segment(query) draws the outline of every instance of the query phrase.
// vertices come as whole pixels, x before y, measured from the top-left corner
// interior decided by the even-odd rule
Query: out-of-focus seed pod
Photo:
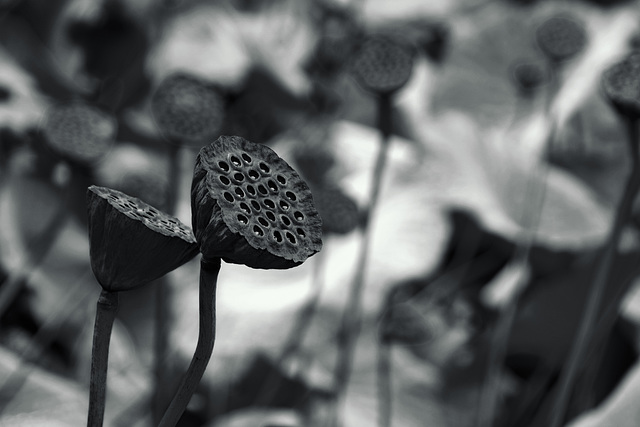
[[[321,250],[322,244],[321,220],[314,205],[312,195],[307,185],[289,165],[268,147],[250,142],[238,136],[221,136],[218,140],[202,149],[197,157],[192,187],[192,221],[194,232],[204,258],[221,258],[230,263],[244,264],[252,268],[275,269],[291,268],[304,262],[307,258]]]
[[[555,62],[561,62],[574,57],[584,50],[587,43],[587,34],[582,24],[571,17],[558,15],[548,19],[539,26],[536,31],[536,40],[539,47],[546,56],[551,60]]]
[[[215,86],[197,77],[182,73],[178,73],[166,77],[160,84],[153,95],[151,101],[151,110],[157,124],[164,134],[170,139],[186,144],[200,144],[217,136],[223,123],[225,102],[223,96]]]
[[[415,52],[411,45],[405,43],[398,37],[392,37],[384,35],[373,35],[366,38],[356,51],[352,60],[351,71],[358,82],[365,89],[381,95],[393,93],[405,85],[411,76],[415,56]]]
[[[87,192],[89,223],[90,254],[92,270],[101,286],[107,291],[124,291],[136,288],[162,276],[192,259],[198,252],[198,247],[191,229],[172,216],[158,210],[142,201],[115,190],[103,187],[91,186]]]
[[[640,51],[634,51],[621,61],[613,65],[603,73],[602,84],[603,90],[609,101],[620,114],[633,119],[640,119]]]
[[[94,162],[106,154],[112,146],[117,128],[115,119],[110,115],[100,110],[82,102],[74,102],[69,104],[60,104],[50,108],[43,124],[43,131],[49,144],[54,150],[70,160],[85,164]]]
[[[341,234],[346,234],[354,230],[358,225],[360,221],[360,214],[357,205],[353,199],[347,195],[337,187],[323,188],[313,189],[314,201],[322,220],[323,231],[326,233]]]
[[[547,83],[549,79],[549,73],[541,65],[534,62],[519,62],[514,65],[511,70],[511,77],[520,95],[526,97],[530,97],[535,93],[537,89]]]

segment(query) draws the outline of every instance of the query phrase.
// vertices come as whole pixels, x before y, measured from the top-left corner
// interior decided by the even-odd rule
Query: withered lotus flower
[[[373,35],[366,38],[357,50],[352,61],[351,70],[356,79],[364,89],[380,94],[391,94],[405,85],[411,76],[415,54],[415,50],[411,46],[400,39],[384,35]]]
[[[567,60],[579,54],[585,47],[587,43],[587,35],[583,26],[576,20],[568,16],[557,15],[548,19],[539,26],[536,32],[536,40],[539,47],[546,56],[553,61],[558,62]]]
[[[71,160],[83,163],[91,163],[101,158],[111,148],[117,127],[115,119],[109,114],[82,102],[72,102],[74,103],[56,105],[49,110],[43,124],[43,130],[47,140],[53,149]]]
[[[113,292],[129,290],[143,285],[164,275],[192,259],[198,252],[198,247],[191,229],[178,220],[138,199],[115,190],[103,187],[91,186],[87,191],[91,266],[96,277],[103,289]]]
[[[610,102],[619,113],[630,118],[636,119],[640,119],[640,51],[634,51],[624,59],[611,67],[603,73],[602,84],[604,92]]]
[[[227,262],[247,265],[252,268],[273,269],[287,269],[298,265],[322,249],[321,233],[322,223],[314,205],[312,195],[307,185],[292,168],[271,149],[263,145],[253,143],[237,136],[221,136],[218,140],[202,149],[197,157],[192,186],[192,225],[204,259],[221,258]]]
[[[159,127],[171,139],[177,140],[183,143],[197,143],[215,137],[222,125],[224,114],[224,100],[219,90],[211,84],[197,77],[183,73],[176,73],[165,78],[160,84],[153,95],[151,101],[151,107],[152,113]]]

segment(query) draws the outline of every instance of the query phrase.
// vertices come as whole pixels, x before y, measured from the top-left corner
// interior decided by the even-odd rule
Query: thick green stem
[[[605,246],[591,286],[584,314],[568,360],[559,380],[559,391],[552,411],[550,427],[560,427],[564,421],[571,393],[590,342],[590,335],[596,324],[600,310],[600,304],[617,250],[618,245],[623,228],[630,218],[634,199],[640,187],[640,170],[638,163],[638,121],[631,119],[627,119],[632,161],[632,170],[627,182],[621,201],[617,209],[611,233]]]
[[[198,385],[205,371],[212,354],[215,340],[215,299],[218,275],[220,268],[220,258],[208,262],[203,260],[201,264],[200,274],[199,309],[199,336],[194,354],[186,374],[178,390],[161,420],[159,427],[174,427],[179,421]]]
[[[110,339],[113,325],[118,309],[118,292],[112,292],[103,290],[98,298],[93,340],[90,386],[89,405],[87,427],[102,427],[105,409],[108,362]]]

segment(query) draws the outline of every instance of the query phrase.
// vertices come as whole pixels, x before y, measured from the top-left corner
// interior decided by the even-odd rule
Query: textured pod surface
[[[555,16],[550,18],[540,25],[536,32],[536,40],[541,50],[551,59],[555,61],[561,61],[566,60],[580,53],[585,47],[587,43],[587,35],[582,25],[574,19],[564,16]]]
[[[114,118],[98,109],[83,103],[75,103],[58,105],[50,109],[43,125],[43,130],[49,143],[56,151],[73,160],[85,163],[93,162],[108,152],[112,145],[116,130],[116,122]]]
[[[158,125],[167,136],[185,142],[197,143],[216,136],[222,126],[224,114],[224,100],[221,94],[211,85],[193,76],[179,73],[169,76],[162,81],[151,99],[151,105],[152,113]]]
[[[87,193],[89,222],[90,255],[93,272],[101,286],[108,291],[124,291],[138,287],[158,278],[187,262],[198,253],[198,247],[191,229],[172,216],[160,211],[140,200],[115,190],[103,187],[91,186]]]
[[[610,101],[618,111],[625,115],[636,118],[640,118],[640,52],[636,51],[627,56],[624,60],[614,65],[604,72],[602,82],[604,92]]]
[[[322,219],[323,230],[325,233],[346,234],[352,231],[358,226],[360,217],[358,208],[354,200],[343,192],[338,188],[333,187],[331,188],[318,188],[313,190],[315,204]]]
[[[411,46],[393,38],[381,35],[375,35],[365,39],[353,57],[351,70],[357,80],[365,89],[382,94],[392,93],[405,85],[411,76],[414,59],[414,52]]]
[[[192,188],[192,218],[194,231],[202,253],[205,258],[219,257],[228,262],[246,265],[253,268],[276,269],[290,268],[303,262],[310,256],[321,250],[321,220],[314,205],[311,193],[307,185],[290,166],[268,147],[250,142],[238,136],[221,136],[218,140],[202,149],[197,157]]]

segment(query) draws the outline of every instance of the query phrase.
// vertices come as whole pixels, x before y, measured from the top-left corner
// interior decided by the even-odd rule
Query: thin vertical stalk
[[[371,221],[377,205],[383,176],[387,160],[390,142],[392,105],[390,93],[378,97],[378,126],[381,136],[381,144],[373,171],[372,184],[370,193],[368,218],[363,232],[364,234],[359,255],[356,266],[355,278],[352,284],[338,333],[338,357],[335,375],[335,386],[338,394],[345,393],[350,376],[356,344],[361,326],[361,301],[364,287],[366,270],[372,235]]]
[[[380,335],[378,340],[377,353],[377,372],[378,412],[378,427],[391,427],[392,411],[392,369],[391,358],[392,344]]]
[[[102,427],[105,409],[108,362],[109,351],[111,332],[118,308],[118,292],[113,292],[102,290],[97,303],[97,309],[94,330],[92,356],[89,401],[89,405],[87,427]]]
[[[218,275],[220,268],[220,258],[208,262],[204,260],[201,261],[199,292],[199,335],[195,351],[189,367],[177,392],[160,422],[159,427],[174,427],[179,421],[198,385],[205,371],[212,354],[215,340],[215,324],[216,320],[215,305],[215,299]]]
[[[552,409],[550,427],[560,427],[564,421],[572,391],[584,357],[590,343],[590,335],[597,323],[601,299],[605,289],[612,265],[616,255],[618,243],[624,226],[628,221],[632,211],[633,202],[640,186],[640,170],[638,162],[638,120],[627,118],[627,128],[632,161],[632,169],[620,202],[616,211],[611,233],[605,246],[593,279],[585,310],[568,360],[560,376],[558,394]]]

